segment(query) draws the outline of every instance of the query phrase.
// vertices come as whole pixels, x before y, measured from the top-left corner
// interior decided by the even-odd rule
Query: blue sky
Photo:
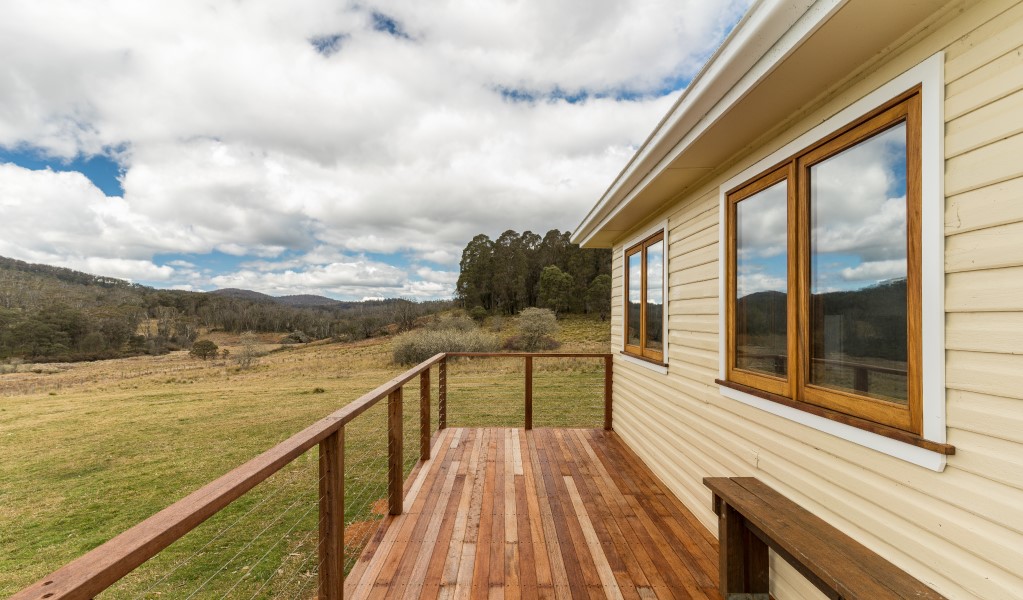
[[[113,0],[102,13],[70,0],[8,6],[0,31],[0,185],[0,255],[120,277],[159,287],[205,290],[239,286],[271,294],[315,293],[346,299],[399,296],[426,299],[452,296],[461,248],[476,233],[573,228],[740,17],[750,0],[681,0],[667,7],[659,3],[458,1],[442,4],[308,0],[285,4],[264,0],[215,6],[195,0],[141,10],[130,0]]]
[[[812,251],[812,293],[861,289],[886,280],[905,276],[906,239],[905,224],[906,171],[905,152],[905,127],[900,125],[874,136],[816,165],[811,168]],[[739,296],[765,290],[786,291],[786,227],[784,185],[783,181],[739,203]]]

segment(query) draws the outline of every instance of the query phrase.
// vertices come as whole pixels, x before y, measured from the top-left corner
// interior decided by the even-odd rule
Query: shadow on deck
[[[486,429],[453,428],[440,431],[432,459],[413,475],[405,500],[405,514],[385,519],[345,581],[345,598],[397,597],[412,598],[462,597],[533,598],[675,598],[718,599],[718,544],[714,537],[613,433],[597,430],[559,429]]]

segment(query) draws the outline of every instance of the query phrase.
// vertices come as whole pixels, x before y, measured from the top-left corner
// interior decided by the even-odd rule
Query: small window
[[[626,300],[625,353],[640,357],[660,363],[664,363],[664,326],[665,322],[664,305],[664,236],[662,231],[627,249],[625,254],[626,274]]]
[[[727,194],[727,380],[803,405],[812,405],[904,431],[921,434],[921,363],[920,92],[911,91]]]

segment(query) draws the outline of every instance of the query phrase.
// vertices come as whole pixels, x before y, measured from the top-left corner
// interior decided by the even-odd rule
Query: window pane
[[[811,167],[811,350],[810,383],[901,403],[907,402],[906,187],[906,126],[902,123]]]
[[[787,182],[783,180],[739,202],[736,207],[736,233],[735,364],[736,368],[785,377],[787,369]]]
[[[640,342],[641,288],[642,267],[641,262],[642,256],[640,251],[628,256],[628,278],[627,335],[626,344],[639,346]]]
[[[663,254],[664,242],[661,240],[647,247],[647,263],[646,267],[647,279],[646,314],[646,349],[659,352],[663,352],[663,279],[664,275],[663,266]]]

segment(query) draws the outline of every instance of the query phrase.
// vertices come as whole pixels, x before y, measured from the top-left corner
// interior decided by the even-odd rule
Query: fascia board
[[[797,1],[767,0],[756,4],[687,89],[577,228],[572,239],[575,244],[586,245],[602,227],[644,189],[661,172],[726,113],[730,107],[740,100],[840,8],[848,0],[801,0]]]

